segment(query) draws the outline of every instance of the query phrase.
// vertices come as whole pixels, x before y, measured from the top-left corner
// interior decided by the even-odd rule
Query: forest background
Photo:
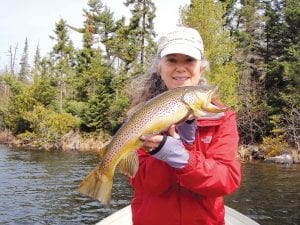
[[[22,143],[42,148],[58,148],[67,133],[75,131],[86,137],[99,137],[104,142],[110,138],[122,124],[126,111],[130,108],[129,87],[130,80],[140,74],[148,71],[155,56],[157,47],[153,21],[155,17],[156,6],[152,0],[124,0],[124,5],[130,9],[131,14],[127,23],[125,17],[116,20],[112,11],[100,0],[87,0],[87,9],[83,9],[84,19],[81,27],[74,27],[62,18],[56,22],[51,38],[55,41],[51,51],[42,57],[38,46],[35,50],[34,66],[29,65],[28,40],[25,41],[22,57],[18,63],[16,59],[16,49],[12,46],[8,46],[10,59],[5,71],[0,73],[0,131],[12,133]],[[296,0],[194,0],[180,9],[180,24],[192,27],[199,31],[204,41],[206,57],[210,63],[210,70],[206,75],[212,84],[219,84],[222,101],[234,108],[238,115],[238,124],[242,145],[258,145],[271,157],[290,147],[300,150],[299,128],[300,124],[300,81],[299,77],[300,69],[300,2]],[[69,35],[70,29],[82,35],[83,48],[75,48]],[[20,70],[16,71],[16,64],[20,64]]]

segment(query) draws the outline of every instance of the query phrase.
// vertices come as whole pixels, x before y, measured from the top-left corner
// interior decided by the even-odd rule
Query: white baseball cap
[[[172,54],[184,54],[192,57],[196,59],[201,60],[203,56],[204,51],[204,47],[202,39],[198,31],[192,28],[184,27],[176,27],[176,28],[169,32],[161,36],[161,37],[158,42],[158,54],[161,58],[167,55]]]

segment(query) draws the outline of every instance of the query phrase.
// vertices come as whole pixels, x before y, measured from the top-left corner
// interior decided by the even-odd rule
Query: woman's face
[[[171,54],[163,57],[159,65],[159,72],[161,77],[168,89],[172,89],[177,87],[188,86],[194,86],[198,85],[201,75],[205,68],[201,65],[201,61],[193,58],[189,56],[182,54]]]

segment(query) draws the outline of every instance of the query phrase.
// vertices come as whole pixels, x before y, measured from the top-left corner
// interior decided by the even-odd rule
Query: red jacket
[[[136,176],[130,181],[135,191],[133,200],[131,205],[132,211],[133,225],[225,225],[224,216],[225,214],[223,196],[231,193],[239,187],[241,178],[239,161],[236,159],[239,136],[237,130],[235,114],[231,111],[227,111],[222,119],[214,120],[197,120],[198,130],[196,134],[196,139],[193,145],[188,145],[184,143],[190,154],[190,157],[187,165],[180,169],[175,169],[169,166],[164,162],[153,157],[141,149],[138,151],[139,155],[139,169]]]

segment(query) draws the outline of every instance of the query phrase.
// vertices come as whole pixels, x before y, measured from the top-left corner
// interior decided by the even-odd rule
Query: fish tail
[[[96,167],[95,169],[91,171],[89,175],[87,175],[80,185],[79,190],[79,192],[90,197],[98,200],[107,206],[109,203],[111,199],[112,187],[113,181],[112,177],[110,177],[104,174],[99,171],[99,167]]]

